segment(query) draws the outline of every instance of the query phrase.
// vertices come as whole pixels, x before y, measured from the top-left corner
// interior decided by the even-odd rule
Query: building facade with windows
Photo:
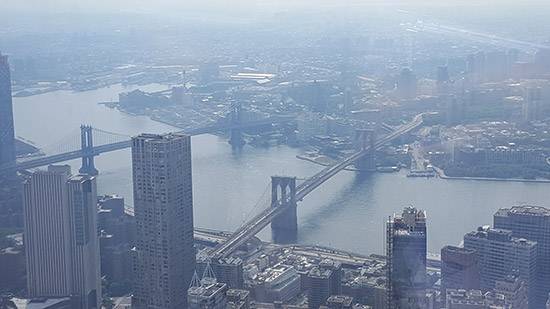
[[[47,171],[36,171],[24,184],[23,208],[24,212],[24,240],[26,253],[28,294],[30,298],[50,298],[69,297],[76,298],[77,308],[101,308],[101,284],[99,246],[97,223],[96,185],[95,178],[87,175],[71,175],[69,166],[50,166]]]
[[[142,134],[132,138],[132,160],[135,222],[136,226],[136,245],[134,249],[134,294],[132,300],[132,308],[164,308],[168,309],[185,308],[187,304],[187,292],[195,267],[195,251],[193,239],[193,213],[191,157],[191,140],[189,135],[171,133],[159,135],[153,134]]]

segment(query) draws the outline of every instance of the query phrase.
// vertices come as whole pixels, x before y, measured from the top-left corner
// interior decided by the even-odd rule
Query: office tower
[[[189,135],[177,134],[142,134],[132,139],[133,186],[134,194],[134,209],[136,224],[136,245],[134,249],[134,293],[132,301],[133,308],[185,308],[187,304],[187,292],[195,267],[195,250],[193,240],[193,217],[191,155],[191,141]]]
[[[502,280],[509,275],[518,275],[523,282],[527,291],[530,309],[541,308],[540,303],[537,305],[535,297],[535,293],[537,285],[537,257],[538,245],[536,242],[522,238],[518,238],[512,237],[512,232],[508,230],[485,228],[480,228],[476,231],[470,232],[464,236],[464,248],[477,251],[478,265],[480,272],[480,282],[481,290],[488,291],[494,289],[498,280]]]
[[[497,211],[494,216],[494,227],[512,231],[512,236],[520,238],[524,238],[538,243],[538,278],[535,303],[537,308],[543,308],[550,292],[550,238],[547,236],[550,235],[550,210],[544,207],[523,205],[525,206],[514,206],[510,208],[502,208]],[[533,300],[530,297],[530,306]]]
[[[528,309],[528,302],[527,295],[524,283],[519,276],[515,275],[509,275],[501,280],[497,280],[495,284],[495,288],[493,290],[494,294],[499,294],[504,295],[506,304],[515,309]]]
[[[332,271],[329,269],[322,269],[317,266],[310,270],[308,274],[309,289],[308,292],[308,308],[313,309],[318,309],[320,306],[325,305],[327,300],[331,294],[332,287],[331,286],[331,281]]]
[[[101,266],[102,275],[110,282],[115,281],[121,282],[131,280],[133,273],[132,249],[135,244],[135,217],[125,212],[125,208],[124,197],[105,195],[98,198],[98,204],[99,208],[98,219],[100,234],[100,240]]]
[[[15,161],[15,149],[14,128],[12,104],[11,89],[10,69],[8,61],[8,56],[0,54],[0,165],[10,162]]]
[[[323,259],[319,264],[319,268],[322,270],[331,270],[331,274],[330,278],[331,282],[331,292],[330,290],[331,295],[338,295],[342,294],[341,277],[342,279],[342,268],[340,262],[329,259]]]
[[[215,261],[212,266],[215,274],[217,278],[218,282],[225,283],[229,286],[227,287],[242,289],[244,280],[243,275],[243,262],[240,258],[236,257],[228,257],[221,259]]]
[[[96,187],[95,178],[87,175],[70,175],[70,166],[50,166],[47,171],[35,172],[24,184],[23,208],[24,212],[24,239],[27,261],[28,293],[30,298],[50,298],[75,296],[79,305],[75,308],[101,308],[101,298],[99,252],[97,224]]]
[[[424,308],[426,293],[426,257],[427,241],[426,216],[424,212],[411,207],[406,207],[401,215],[394,214],[387,222],[386,227],[386,253],[388,268],[388,309],[401,308]]]
[[[477,254],[475,250],[451,246],[446,246],[441,249],[441,291],[444,298],[446,289],[464,289],[468,290],[480,288],[478,263],[477,258]]]

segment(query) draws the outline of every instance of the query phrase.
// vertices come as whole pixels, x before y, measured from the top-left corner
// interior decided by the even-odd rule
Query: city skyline
[[[550,41],[546,32],[548,3],[533,0],[527,3],[486,1],[304,1],[177,2],[172,0],[156,2],[74,3],[58,0],[48,4],[15,3],[7,5],[0,26],[0,307],[89,308],[254,308],[457,309],[469,305],[482,309],[539,309],[550,306],[550,244],[548,240],[550,211]]]

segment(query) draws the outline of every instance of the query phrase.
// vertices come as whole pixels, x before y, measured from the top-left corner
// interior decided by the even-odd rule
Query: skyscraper
[[[522,205],[524,206],[514,206],[510,208],[502,208],[497,211],[494,216],[494,227],[512,231],[512,236],[520,238],[524,238],[538,243],[538,274],[536,295],[535,298],[536,308],[544,308],[544,303],[548,298],[550,288],[550,209],[538,206]],[[530,299],[530,304],[534,300]]]
[[[441,249],[441,290],[443,297],[446,297],[445,289],[463,289],[468,290],[480,288],[479,274],[477,254],[475,250],[451,246],[446,246]]]
[[[134,250],[134,293],[132,301],[133,308],[187,308],[187,292],[195,267],[195,250],[193,240],[193,213],[192,190],[191,155],[190,136],[181,134],[142,134],[132,139],[133,184],[136,227],[136,246]]]
[[[77,304],[72,307],[85,309],[100,308],[101,304],[100,268],[97,223],[96,187],[95,178],[87,175],[81,175],[71,176],[69,166],[50,166],[47,171],[35,172],[24,185],[24,197],[23,201],[24,217],[24,238],[27,261],[28,292],[30,298],[47,297],[60,297],[75,296]]]
[[[12,104],[10,69],[8,61],[8,56],[0,54],[0,165],[15,160],[15,149],[14,128]]]
[[[310,270],[308,274],[309,289],[308,290],[308,308],[316,309],[323,305],[325,305],[327,300],[331,294],[332,289],[331,285],[332,281],[332,270],[328,269],[322,269],[317,266]]]
[[[426,216],[424,212],[411,207],[406,207],[401,215],[394,214],[386,223],[386,250],[388,269],[388,309],[415,308],[424,308],[426,296],[426,259],[427,241]]]
[[[494,290],[497,281],[503,280],[510,275],[518,275],[525,285],[529,302],[529,308],[533,309],[537,308],[541,308],[535,301],[537,282],[537,257],[538,245],[536,242],[522,238],[512,237],[512,232],[508,230],[485,228],[480,227],[475,231],[469,233],[464,236],[464,248],[477,251],[478,265],[480,272],[480,284],[483,291]]]

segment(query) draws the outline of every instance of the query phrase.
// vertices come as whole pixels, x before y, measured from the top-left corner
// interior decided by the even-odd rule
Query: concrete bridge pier
[[[362,151],[369,148],[369,151],[361,158],[355,161],[355,168],[360,171],[376,171],[375,156],[375,143],[376,139],[374,130],[370,129],[356,129],[354,143],[357,151]]]
[[[242,124],[242,116],[241,107],[240,103],[236,103],[231,106],[231,112],[230,119],[232,128],[230,134],[229,144],[234,147],[240,148],[244,146],[246,143],[243,137],[243,134],[241,126]]]
[[[240,128],[232,128],[230,134],[229,144],[234,147],[239,147],[237,148],[243,147],[246,143],[246,142],[243,137],[242,129]]]
[[[295,195],[296,193],[296,177],[272,176],[272,198],[271,207],[286,207],[286,210],[279,216],[272,221],[271,225],[273,242],[279,244],[286,244],[295,243],[297,240],[298,225],[297,220],[297,207]],[[275,202],[280,201],[280,204]]]
[[[93,144],[92,131],[92,127],[87,125],[81,125],[81,139],[82,161],[82,165],[78,172],[83,173],[93,176],[98,175],[98,171],[94,165]]]

